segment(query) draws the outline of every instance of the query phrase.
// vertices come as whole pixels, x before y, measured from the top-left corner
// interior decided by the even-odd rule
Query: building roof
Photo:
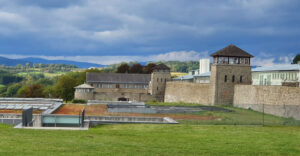
[[[157,65],[152,69],[157,70],[170,70],[170,68],[164,64],[162,63]]]
[[[245,51],[232,44],[228,46],[210,55],[213,57],[219,56],[234,57],[250,57],[252,58],[253,56]]]
[[[75,88],[88,89],[93,89],[95,87],[89,86],[91,85],[84,83],[86,84],[82,84],[78,86],[74,87]]]
[[[299,71],[300,66],[297,64],[286,64],[284,65],[275,65],[271,66],[259,67],[252,69],[252,72],[257,72],[272,71]]]
[[[172,79],[174,80],[189,80],[193,79],[194,76],[192,75],[183,75],[185,76],[181,76],[174,78]]]
[[[209,77],[211,74],[211,72],[205,72],[207,73],[203,73],[198,75],[193,75],[196,77]]]
[[[138,84],[136,83],[148,84],[151,80],[151,74],[137,74],[119,73],[87,73],[86,76],[86,81],[89,82],[96,82],[113,83],[131,83]]]

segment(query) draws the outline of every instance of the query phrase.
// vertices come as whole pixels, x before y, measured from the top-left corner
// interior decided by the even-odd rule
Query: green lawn
[[[114,125],[105,125],[93,128],[87,131],[62,131],[13,129],[11,126],[0,125],[0,155],[40,155],[44,156],[51,155],[172,155],[264,155],[300,155],[300,127],[272,127],[250,126],[242,126],[188,125],[184,124],[180,125],[155,125],[133,124],[118,124]]]
[[[195,113],[193,113],[193,115],[202,116],[212,116],[217,118],[217,120],[206,120],[202,121],[192,120],[181,120],[183,121],[177,120],[182,124],[194,124],[199,125],[197,124],[206,125],[262,125],[263,123],[263,117],[264,119],[264,125],[275,126],[280,126],[284,125],[289,126],[300,126],[300,121],[299,121],[289,118],[278,117],[273,115],[264,114],[264,115],[260,112],[244,109],[227,106],[215,106],[218,108],[223,108],[229,110],[233,111],[232,112],[220,111],[206,111]],[[153,106],[157,105],[164,106],[187,106],[185,107],[194,106],[204,106],[204,105],[189,103],[167,103],[155,102],[146,103],[149,105],[153,105]]]

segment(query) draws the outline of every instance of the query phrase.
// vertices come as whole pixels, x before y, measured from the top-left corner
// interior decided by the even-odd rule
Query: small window
[[[116,84],[116,88],[120,88],[120,85],[118,84]]]
[[[241,77],[240,75],[240,81],[242,84],[243,79],[242,75]]]
[[[227,82],[227,75],[225,75],[224,82]]]
[[[158,91],[158,86],[157,89]]]
[[[159,80],[159,78],[157,78],[157,83]]]
[[[232,82],[236,81],[235,80],[235,76],[233,74],[232,78]]]

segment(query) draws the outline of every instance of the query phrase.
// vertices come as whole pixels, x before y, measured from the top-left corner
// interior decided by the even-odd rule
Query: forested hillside
[[[188,61],[184,62],[176,61],[161,61],[157,62],[150,62],[156,64],[163,63],[167,65],[167,66],[171,68],[171,72],[181,72],[186,73],[191,70],[198,69],[199,69],[199,62],[197,61]],[[104,72],[116,72],[118,67],[122,64],[126,63],[124,62],[121,62],[123,63],[109,65],[108,67],[103,69]],[[134,65],[132,64],[136,64],[139,62],[130,62],[126,64],[128,64],[130,66]]]

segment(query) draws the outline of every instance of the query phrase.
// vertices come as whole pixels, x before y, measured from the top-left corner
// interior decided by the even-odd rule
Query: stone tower
[[[212,105],[233,105],[234,87],[235,84],[252,84],[251,70],[250,61],[253,56],[243,50],[239,48],[234,45],[230,45],[222,49],[211,55],[213,58],[213,64],[211,68],[211,75],[210,79],[212,95]]]
[[[166,82],[171,80],[170,68],[165,65],[166,64],[160,64],[155,66],[151,75],[151,80],[149,90],[150,88],[150,93],[153,97],[155,100],[163,102],[164,101],[164,97],[166,85]]]

